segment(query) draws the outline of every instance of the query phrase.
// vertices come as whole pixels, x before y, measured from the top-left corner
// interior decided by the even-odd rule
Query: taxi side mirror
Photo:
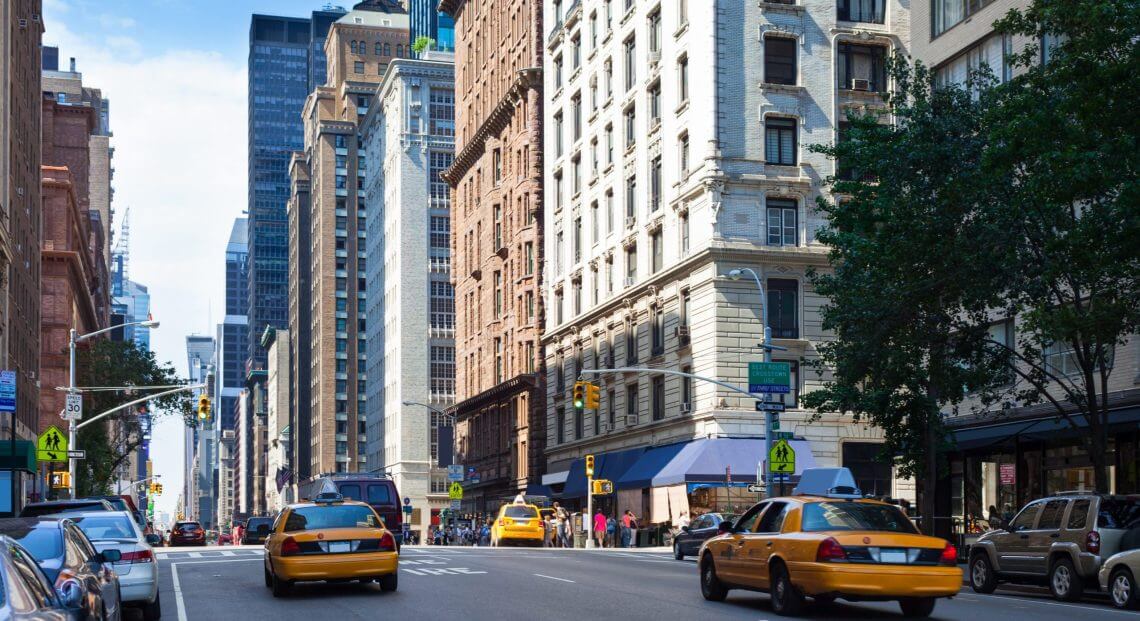
[[[718,534],[727,534],[734,533],[735,530],[731,522],[727,521],[722,521],[718,526],[717,530]]]

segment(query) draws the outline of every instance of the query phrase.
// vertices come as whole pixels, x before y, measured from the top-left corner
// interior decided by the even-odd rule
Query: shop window
[[[890,495],[892,488],[892,468],[890,462],[884,459],[880,455],[883,445],[879,443],[851,442],[845,442],[842,446],[842,464],[851,471],[857,485],[862,492],[874,496]]]

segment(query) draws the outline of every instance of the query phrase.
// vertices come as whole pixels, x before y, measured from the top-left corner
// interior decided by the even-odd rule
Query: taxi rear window
[[[903,533],[918,533],[913,523],[895,506],[853,502],[817,502],[804,505],[801,529],[805,532],[832,531],[879,531]]]
[[[285,523],[285,531],[291,532],[335,528],[376,528],[380,526],[380,521],[373,510],[369,507],[354,505],[333,505],[296,508],[291,511]]]
[[[504,516],[505,517],[520,519],[532,519],[537,517],[538,515],[535,509],[531,507],[521,506],[510,506],[505,509]]]

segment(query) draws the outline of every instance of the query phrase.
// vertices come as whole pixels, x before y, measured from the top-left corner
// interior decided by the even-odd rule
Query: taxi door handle
[[[773,544],[774,543],[770,541],[766,543],[767,548],[768,547],[771,547]]]

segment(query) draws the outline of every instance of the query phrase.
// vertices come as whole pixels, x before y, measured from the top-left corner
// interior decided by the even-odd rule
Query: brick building
[[[309,442],[310,473],[366,471],[366,341],[367,256],[365,240],[364,181],[367,162],[358,140],[358,126],[391,60],[408,55],[408,15],[400,5],[389,0],[368,0],[360,3],[330,26],[325,46],[327,62],[327,83],[310,92],[302,112],[305,148],[303,157],[292,159],[293,174],[301,186],[308,179],[308,233],[291,232],[289,237],[309,235],[309,261],[289,265],[299,272],[290,279],[292,296],[300,295],[296,285],[307,275],[311,302],[307,308],[292,301],[298,325],[307,323],[309,330],[308,352],[294,352],[300,361],[308,355],[310,363],[309,428],[297,430],[295,442]],[[289,225],[301,224],[302,219],[290,216]],[[305,332],[291,323],[289,331]],[[294,195],[292,209],[301,204]]]
[[[469,512],[495,511],[500,501],[522,491],[543,492],[538,485],[543,468],[545,391],[540,331],[544,316],[541,292],[543,253],[543,201],[542,197],[543,131],[543,3],[535,0],[498,0],[486,1],[444,0],[439,7],[455,18],[457,123],[455,163],[444,176],[452,187],[452,275],[458,312],[456,320],[457,403],[448,410],[457,417],[456,459],[479,479],[467,483],[464,504]]]

